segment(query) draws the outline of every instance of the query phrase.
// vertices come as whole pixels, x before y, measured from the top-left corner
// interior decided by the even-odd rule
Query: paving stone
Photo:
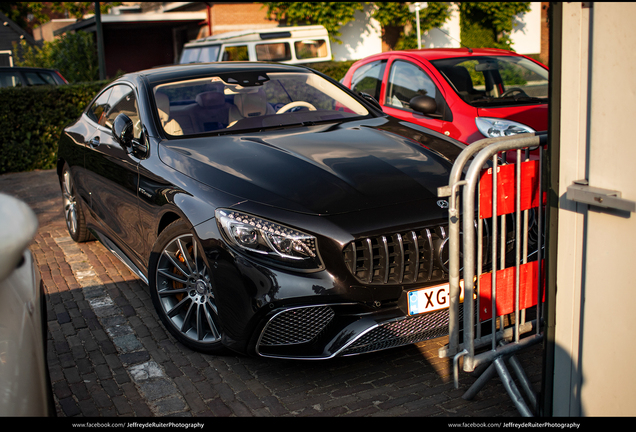
[[[61,196],[55,170],[0,176],[0,192],[12,193],[15,184],[21,184],[19,197],[38,204],[39,229],[31,248],[45,286],[48,334],[47,346],[48,364],[57,413],[59,417],[162,417],[231,417],[331,417],[335,416],[364,417],[440,416],[447,417],[520,417],[498,379],[493,380],[470,402],[460,398],[475,378],[460,374],[460,389],[455,389],[452,382],[452,370],[450,360],[437,358],[437,350],[446,343],[444,338],[373,354],[321,362],[299,362],[246,357],[232,354],[214,356],[193,352],[177,342],[166,330],[154,310],[147,287],[98,242],[76,243],[70,238],[63,218]],[[536,388],[540,385],[542,355],[540,345],[519,357]]]

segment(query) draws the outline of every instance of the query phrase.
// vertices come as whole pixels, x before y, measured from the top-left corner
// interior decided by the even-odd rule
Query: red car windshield
[[[436,60],[431,62],[451,85],[460,97],[467,103],[475,107],[515,105],[533,103],[548,103],[548,70],[537,64],[523,57],[506,56],[475,56],[470,57]]]

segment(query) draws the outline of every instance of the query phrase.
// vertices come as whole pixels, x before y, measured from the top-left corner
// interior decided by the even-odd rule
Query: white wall
[[[513,22],[513,30],[511,34],[511,38],[513,43],[513,48],[517,53],[524,54],[536,54],[540,53],[541,47],[541,2],[531,2],[531,11],[515,18]],[[458,6],[454,3],[451,17],[440,29],[436,28],[424,33],[422,39],[422,48],[456,48],[461,47],[460,42],[460,23],[459,10]]]
[[[369,18],[371,6],[367,5],[364,12],[356,12],[354,21],[341,28],[341,38],[342,44],[332,43],[332,49],[334,61],[355,60],[360,59],[373,54],[382,52],[381,27],[376,20]],[[531,11],[515,19],[511,36],[515,51],[522,54],[539,54],[541,49],[541,2],[531,2]],[[460,48],[460,28],[459,9],[457,5],[453,3],[451,18],[439,29],[433,29],[422,34],[422,48]]]
[[[340,44],[334,41],[331,45],[333,60],[335,61],[356,60],[364,58],[370,55],[382,52],[381,30],[381,26],[376,20],[369,17],[371,6],[366,4],[364,12],[358,11],[355,15],[355,20],[340,28],[342,36],[338,38],[344,43]]]
[[[513,19],[513,30],[511,36],[513,43],[513,49],[520,54],[539,54],[541,50],[541,2],[531,2],[531,11]]]
[[[445,22],[441,28],[435,28],[430,30],[422,35],[422,48],[457,48],[461,47],[460,40],[460,29],[459,6],[453,3],[452,8],[451,16],[449,20]]]

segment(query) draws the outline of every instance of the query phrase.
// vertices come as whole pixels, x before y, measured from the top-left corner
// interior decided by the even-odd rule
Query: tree
[[[92,34],[79,31],[72,34],[67,34],[52,42],[44,42],[43,47],[32,47],[24,40],[14,47],[14,58],[16,58],[16,66],[40,67],[58,69],[61,73],[70,83],[94,81],[99,78],[99,73],[96,49]]]
[[[530,2],[459,2],[460,16],[460,31],[462,44],[472,48],[485,47],[512,50],[512,41],[510,35],[513,28],[513,18],[522,13],[526,13],[530,11]]]
[[[83,18],[85,14],[94,13],[95,2],[0,2],[0,11],[22,28],[32,34],[32,29],[41,25],[55,18],[72,17],[78,19]],[[120,5],[123,2],[100,2],[100,12],[107,13],[111,7]]]
[[[384,33],[383,38],[389,49],[413,49],[418,47],[417,38],[417,33],[413,30],[416,26],[416,18],[415,14],[409,11],[409,3],[401,2],[378,2],[372,16],[378,21],[383,28]],[[441,27],[451,16],[451,4],[447,2],[428,2],[427,7],[420,10],[420,29],[422,33],[437,27]],[[392,32],[394,41],[390,38]]]
[[[354,15],[356,11],[362,11],[365,3],[349,2],[263,2],[264,6],[267,7],[267,13],[268,17],[275,16],[277,21],[283,21],[291,25],[298,25],[319,24],[324,26],[329,33],[331,40],[339,43],[343,43],[338,39],[341,35],[340,28],[354,20]]]
[[[276,19],[291,25],[318,24],[323,25],[328,31],[332,40],[341,43],[339,39],[341,27],[354,20],[355,12],[363,10],[365,5],[373,5],[372,17],[378,21],[383,29],[383,41],[389,49],[394,49],[401,43],[402,48],[417,48],[416,35],[407,33],[407,29],[415,26],[415,14],[411,13],[408,8],[409,2],[362,2],[358,3],[348,2],[265,2],[264,4],[267,8],[268,17],[274,15]],[[428,2],[428,7],[420,12],[421,30],[425,31],[443,24],[450,16],[450,4],[445,2]]]

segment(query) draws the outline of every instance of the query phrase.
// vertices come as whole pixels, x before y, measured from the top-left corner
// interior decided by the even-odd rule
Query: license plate
[[[449,296],[449,284],[448,283],[440,285],[416,290],[408,292],[408,299],[409,315],[414,315],[448,308],[450,303]],[[460,281],[460,302],[463,301],[463,281]]]

